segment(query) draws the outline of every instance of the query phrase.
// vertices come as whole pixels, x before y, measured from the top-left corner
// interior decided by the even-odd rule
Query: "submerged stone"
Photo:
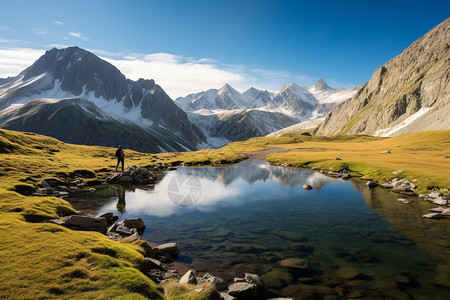
[[[282,260],[280,263],[282,267],[284,267],[296,269],[302,269],[302,270],[310,268],[309,267],[309,263],[306,259],[298,258],[289,258]]]
[[[339,269],[337,272],[338,275],[344,279],[349,280],[354,279],[362,275],[361,271],[355,268],[349,267],[346,267]]]
[[[267,288],[270,289],[280,289],[293,282],[293,277],[289,271],[285,268],[279,268],[271,271],[261,276],[261,277],[264,281]]]

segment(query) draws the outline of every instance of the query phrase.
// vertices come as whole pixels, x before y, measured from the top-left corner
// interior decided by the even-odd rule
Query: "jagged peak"
[[[282,93],[288,90],[289,90],[295,93],[299,93],[304,94],[302,93],[308,92],[306,90],[295,83],[293,82],[283,85],[278,91],[278,93]]]
[[[221,87],[218,91],[219,94],[221,94],[229,92],[236,93],[240,93],[231,86],[227,83],[225,85]]]
[[[323,78],[319,78],[316,83],[315,83],[313,87],[316,91],[323,90],[323,91],[328,90],[332,90],[332,88],[327,85]]]

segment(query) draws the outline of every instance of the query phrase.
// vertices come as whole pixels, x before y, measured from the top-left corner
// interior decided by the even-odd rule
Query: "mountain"
[[[76,126],[71,131],[66,125],[98,120],[98,124],[93,123],[92,126],[100,126],[100,116],[107,116],[109,126],[120,128],[121,135],[113,134],[107,138],[100,136],[110,131],[84,131],[78,133],[77,143],[86,144],[97,144],[96,140],[107,146],[116,146],[121,143],[126,147],[138,147],[134,150],[158,152],[191,149],[196,149],[196,145],[207,141],[200,130],[190,122],[187,116],[154,81],[141,79],[134,81],[127,79],[116,67],[85,50],[77,47],[71,47],[59,50],[55,48],[47,52],[32,65],[15,77],[5,79],[0,87],[0,127],[16,130],[26,130],[44,134],[51,132],[60,139],[67,142],[73,142]],[[57,134],[45,127],[48,122],[40,118],[56,107],[65,111],[67,119],[54,117],[53,126],[67,128],[65,132],[58,130]],[[130,137],[136,136],[136,132],[145,132],[146,141],[132,142]],[[71,108],[76,107],[76,121],[72,122],[72,116],[66,105]],[[29,100],[42,99],[31,104],[26,106]],[[70,98],[70,101],[55,101]],[[35,124],[31,128],[26,124]],[[183,141],[178,144],[173,141]],[[62,112],[57,111],[57,116]],[[23,123],[17,122],[24,119]],[[128,144],[121,141],[127,140]]]
[[[189,114],[190,119],[201,128],[204,130],[205,135],[209,137],[209,144],[213,145],[217,147],[224,145],[232,141],[241,141],[258,136],[264,136],[275,131],[292,125],[298,123],[298,120],[285,114],[277,112],[272,112],[255,109],[236,109],[234,110],[227,110],[212,112],[213,111],[201,110]]]
[[[191,121],[203,130],[204,135],[208,137],[208,143],[219,147],[231,141],[239,141],[257,136],[263,136],[301,122],[324,117],[333,108],[336,103],[346,100],[355,94],[359,87],[357,86],[351,89],[338,89],[329,87],[321,77],[312,87],[302,87],[294,83],[285,84],[275,93],[251,87],[242,94],[227,84],[219,89],[213,89],[177,98],[174,102],[187,113]]]
[[[450,128],[450,66],[450,18],[434,28],[412,44],[399,55],[393,58],[374,72],[370,81],[364,84],[357,94],[349,100],[342,103],[332,110],[317,130],[316,134],[324,135],[347,134],[366,134],[378,136],[396,136],[419,131],[446,129]]]

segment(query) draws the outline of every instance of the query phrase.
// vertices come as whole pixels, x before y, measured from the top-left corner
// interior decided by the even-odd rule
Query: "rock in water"
[[[412,202],[411,199],[400,198],[396,200],[404,204],[410,204]]]
[[[307,260],[300,258],[288,258],[286,259],[285,259],[280,262],[281,266],[289,268],[298,269],[307,269],[309,268],[309,264]]]
[[[309,190],[313,189],[313,187],[307,184],[304,184],[303,187],[305,190]]]
[[[378,184],[374,181],[370,180],[372,181],[369,181],[365,184],[370,188],[374,188],[378,186]]]
[[[251,284],[255,284],[260,287],[263,288],[265,287],[264,281],[256,274],[249,273],[245,273],[245,274],[244,278],[246,282]]]
[[[257,299],[259,295],[259,290],[257,285],[255,284],[250,284],[246,282],[239,282],[233,284],[228,287],[228,294],[239,299]]]
[[[438,213],[428,213],[430,214],[426,214],[422,216],[422,218],[431,219],[438,219],[442,218],[442,214]]]
[[[142,219],[140,218],[136,218],[132,219],[126,219],[119,222],[118,223],[119,225],[123,225],[129,228],[136,228],[137,230],[141,230],[145,229],[145,225]]]
[[[338,275],[344,279],[349,280],[354,279],[362,275],[362,274],[359,269],[349,267],[345,267],[343,268],[342,268],[337,271]]]

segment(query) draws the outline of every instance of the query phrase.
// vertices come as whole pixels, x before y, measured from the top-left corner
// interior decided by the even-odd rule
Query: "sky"
[[[332,87],[351,87],[369,80],[374,70],[399,54],[413,42],[450,16],[450,1],[428,0],[424,1],[404,0],[355,1],[351,0],[329,1],[247,0],[209,1],[141,0],[69,0],[15,0],[0,2],[0,78],[16,75],[40,57],[45,51],[55,47],[77,46],[88,50],[113,64],[129,78],[135,80],[139,78],[154,79],[173,98],[213,88],[219,88],[227,82],[241,92],[251,87],[275,91],[285,83],[294,82],[300,85],[312,85],[320,76]]]

